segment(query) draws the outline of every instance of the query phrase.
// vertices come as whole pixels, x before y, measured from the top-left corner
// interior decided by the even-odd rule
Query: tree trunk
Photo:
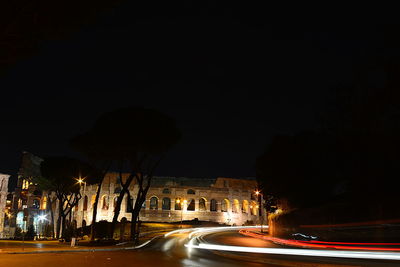
[[[56,237],[55,236],[54,225],[55,227],[54,220],[54,216],[53,205],[53,201],[51,199],[50,194],[47,194],[47,197],[49,205],[47,205],[47,210],[50,211],[50,220],[51,230],[52,238]]]
[[[139,239],[138,234],[138,230],[137,225],[138,221],[139,213],[134,211],[134,212],[130,213],[132,214],[131,227],[131,241],[133,241],[134,245],[136,245]]]
[[[123,200],[125,194],[125,190],[123,188],[119,195],[117,201],[116,205],[114,208],[114,214],[112,222],[110,234],[111,234],[110,238],[113,238],[116,224],[117,224],[119,215],[120,214],[121,204]]]
[[[61,226],[61,236],[64,240],[65,239],[66,223],[66,217],[65,215],[60,219],[62,219],[61,224],[62,228]]]
[[[59,239],[60,237],[61,232],[62,230],[61,225],[61,221],[63,213],[63,206],[60,200],[58,201],[59,203],[59,212],[57,220],[57,221],[56,238]]]
[[[101,190],[103,179],[102,179],[99,184],[97,189],[95,201],[93,207],[93,212],[91,228],[91,241],[94,241],[95,237],[95,227],[97,216],[97,211],[99,198]]]
[[[143,204],[145,201],[145,195],[143,195],[139,198],[141,199],[136,199],[135,203],[135,207],[132,210],[131,215],[132,219],[131,224],[131,239],[136,245],[139,240],[139,230],[140,225],[138,224],[140,212]]]

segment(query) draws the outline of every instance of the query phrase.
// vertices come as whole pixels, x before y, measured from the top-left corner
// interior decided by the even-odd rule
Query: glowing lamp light
[[[260,194],[260,191],[256,190],[255,193],[257,196]]]
[[[38,219],[39,221],[43,221],[47,220],[46,215],[38,215]]]

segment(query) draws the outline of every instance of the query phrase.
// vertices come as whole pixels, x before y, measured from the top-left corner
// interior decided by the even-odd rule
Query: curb
[[[138,246],[131,247],[115,248],[95,249],[78,249],[72,250],[74,249],[62,250],[53,250],[33,251],[0,251],[0,254],[34,254],[53,253],[61,253],[82,252],[90,252],[111,251],[116,251],[133,250],[142,248],[147,245],[155,239],[164,236],[162,235],[158,235]]]

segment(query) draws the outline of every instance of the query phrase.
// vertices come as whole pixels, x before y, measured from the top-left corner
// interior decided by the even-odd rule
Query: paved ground
[[[293,256],[264,255],[251,253],[239,253],[219,252],[207,250],[189,249],[183,246],[188,242],[188,234],[178,234],[165,238],[158,238],[142,249],[126,251],[80,252],[29,254],[0,254],[0,266],[25,267],[54,266],[58,267],[83,266],[87,267],[114,266],[122,267],[129,266],[196,266],[201,267],[210,266],[225,267],[248,266],[298,266],[309,267],[320,266],[324,267],[339,266],[377,266],[381,267],[392,266],[398,266],[398,263],[379,261],[363,261],[342,259],[316,258]],[[267,241],[243,236],[236,232],[221,232],[208,235],[204,237],[206,241],[228,245],[273,247],[277,246]],[[42,249],[60,247],[66,247],[50,242],[45,242]],[[25,245],[34,247],[36,244],[29,242]],[[2,243],[2,247],[8,244]],[[17,246],[16,249],[21,248]]]

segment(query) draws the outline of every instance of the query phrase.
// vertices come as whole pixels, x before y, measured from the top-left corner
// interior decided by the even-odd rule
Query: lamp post
[[[180,228],[182,228],[183,216],[183,211],[184,207],[187,202],[187,201],[185,198],[182,203],[180,209],[181,207],[181,217]],[[181,200],[179,199],[177,199],[177,203],[180,204]]]
[[[261,197],[262,195],[258,189],[257,191],[256,189],[255,194],[258,198],[259,206],[258,204],[259,210],[259,215],[261,218],[261,233],[263,233],[263,221],[262,208],[262,204]]]
[[[82,218],[81,222],[83,222],[84,218],[84,211],[85,197],[86,183],[83,178],[79,177],[77,180],[81,187],[83,182],[84,185],[83,190],[83,194],[84,198],[83,201],[82,214]],[[83,225],[81,225],[82,231],[83,233]]]

